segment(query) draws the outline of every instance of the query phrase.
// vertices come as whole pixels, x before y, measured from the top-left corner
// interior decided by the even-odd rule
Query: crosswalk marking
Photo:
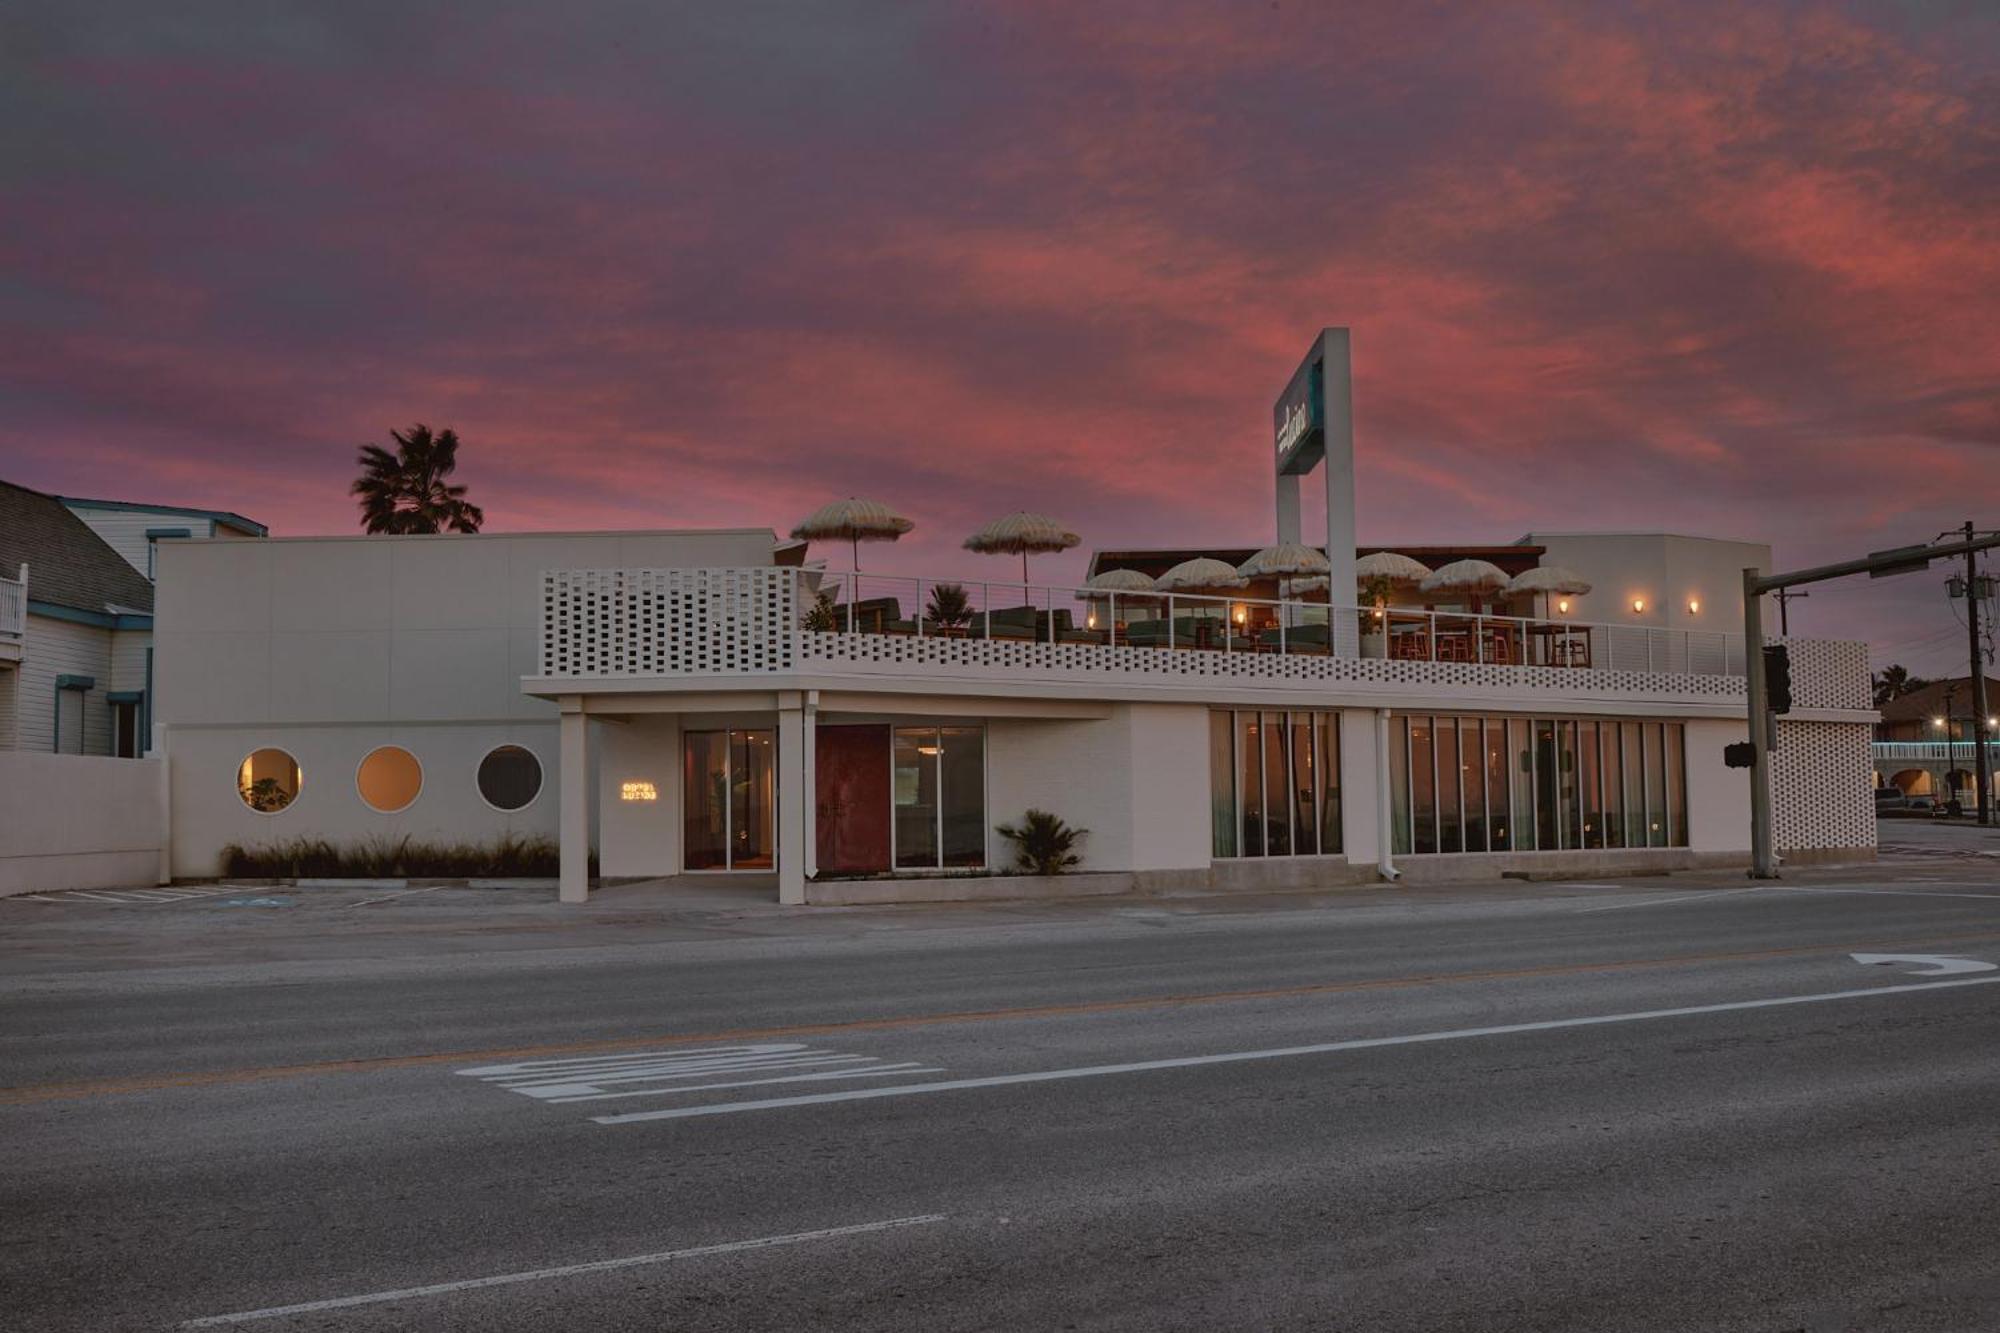
[[[539,1060],[465,1068],[455,1072],[542,1101],[558,1104],[651,1096],[673,1096],[758,1086],[878,1078],[944,1071],[915,1061],[893,1062],[870,1056],[812,1049],[800,1043],[769,1042],[707,1048]]]

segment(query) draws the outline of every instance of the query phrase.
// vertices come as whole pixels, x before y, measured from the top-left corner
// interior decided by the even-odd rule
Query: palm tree
[[[426,425],[419,423],[406,433],[390,431],[397,447],[394,453],[375,445],[363,445],[357,459],[363,470],[350,489],[359,499],[364,530],[371,534],[430,534],[445,531],[477,533],[483,522],[483,509],[463,499],[468,487],[448,483],[456,465],[457,435],[449,428],[434,436]]]
[[[1930,681],[1914,676],[1904,667],[1899,664],[1891,664],[1875,675],[1873,681],[1874,706],[1878,709],[1894,699],[1907,695],[1929,685]]]

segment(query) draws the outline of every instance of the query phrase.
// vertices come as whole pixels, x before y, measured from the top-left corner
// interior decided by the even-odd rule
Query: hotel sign
[[[1277,470],[1280,475],[1308,473],[1324,453],[1325,394],[1322,343],[1316,339],[1311,350],[1294,375],[1274,407],[1274,434]]]

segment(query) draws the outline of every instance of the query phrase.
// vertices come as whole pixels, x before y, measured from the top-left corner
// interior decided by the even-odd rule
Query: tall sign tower
[[[1301,541],[1300,480],[1323,462],[1326,503],[1326,554],[1331,566],[1329,600],[1333,608],[1355,604],[1355,506],[1349,329],[1324,328],[1274,406],[1277,540]],[[1331,649],[1336,655],[1356,655],[1359,628],[1353,616],[1332,615]]]

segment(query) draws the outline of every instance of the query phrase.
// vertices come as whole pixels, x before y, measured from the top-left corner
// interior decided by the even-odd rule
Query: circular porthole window
[[[262,748],[253,752],[241,762],[237,778],[238,795],[251,810],[268,814],[283,811],[296,799],[301,788],[301,771],[295,759],[286,751],[276,748]]]
[[[405,809],[415,801],[423,785],[422,768],[415,756],[398,746],[382,746],[369,753],[357,770],[357,790],[364,803],[377,812],[394,813]]]
[[[539,794],[543,778],[540,762],[532,751],[517,745],[502,745],[491,750],[480,762],[476,778],[479,794],[488,804],[501,811],[517,811],[532,803]]]

